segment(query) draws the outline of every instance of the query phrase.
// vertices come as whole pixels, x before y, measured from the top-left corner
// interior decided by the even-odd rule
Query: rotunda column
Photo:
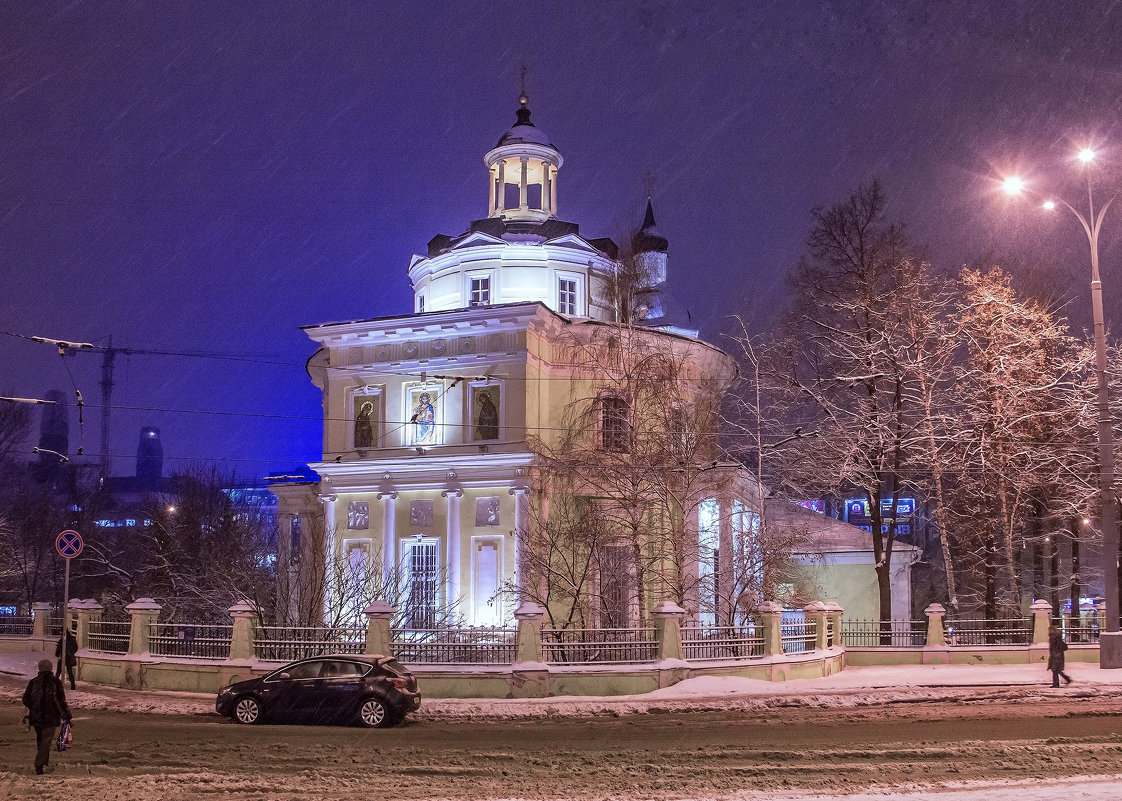
[[[527,184],[528,178],[528,156],[521,156],[520,159],[521,166],[520,171],[520,183],[519,206],[520,210],[526,210],[528,206]]]
[[[488,169],[489,183],[489,191],[488,214],[489,215],[493,214],[496,209],[496,170],[492,167]]]
[[[550,183],[550,209],[553,216],[557,215],[557,168],[551,168],[553,174]]]
[[[505,183],[505,159],[498,161],[498,176],[497,195],[495,207],[495,211],[501,211],[505,209],[505,200],[506,196]]]
[[[541,163],[542,167],[543,182],[542,187],[542,201],[543,211],[550,212],[552,208],[552,204],[550,195],[551,191],[551,178],[550,174],[551,166],[549,162],[543,159]]]

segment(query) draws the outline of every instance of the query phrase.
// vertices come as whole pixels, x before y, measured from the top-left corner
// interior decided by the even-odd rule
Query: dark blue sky
[[[117,359],[111,451],[117,473],[131,472],[140,425],[160,427],[169,471],[193,462],[220,461],[246,478],[319,457],[320,400],[302,368],[312,349],[299,325],[410,312],[406,265],[435,233],[457,234],[484,212],[487,196],[482,156],[515,117],[519,63],[526,61],[533,117],[566,157],[559,181],[559,212],[589,235],[623,237],[641,219],[645,173],[653,174],[658,225],[671,241],[671,283],[710,338],[737,312],[761,327],[783,298],[783,276],[801,255],[813,206],[836,202],[874,175],[886,185],[894,208],[940,268],[1001,260],[1058,292],[1082,326],[1087,305],[1085,241],[1071,220],[1049,221],[990,194],[994,172],[1015,165],[1057,166],[1073,142],[1122,143],[1122,10],[1114,3],[821,2],[719,3],[261,3],[21,2],[0,5],[0,330],[150,350],[229,354],[236,360],[139,354]],[[100,356],[77,355],[64,365],[52,347],[0,335],[0,394],[35,396],[76,383],[88,402],[84,431],[72,419],[71,446],[98,458]],[[1103,241],[1107,303],[1121,296],[1117,218]]]

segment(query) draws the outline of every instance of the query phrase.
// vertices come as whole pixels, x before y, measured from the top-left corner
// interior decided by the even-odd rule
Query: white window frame
[[[425,293],[421,292],[416,294],[415,309],[416,313],[425,313],[425,306],[426,298]]]
[[[502,599],[498,596],[488,605],[491,595],[484,596],[479,587],[478,559],[480,546],[492,544],[496,547],[496,591],[502,584],[504,575],[505,539],[504,535],[479,535],[471,537],[471,558],[470,562],[471,578],[471,599],[472,619],[474,625],[499,626],[504,622],[505,613],[502,607]]]
[[[557,272],[555,284],[556,300],[556,308],[559,313],[569,316],[584,316],[584,307],[583,276],[575,273],[565,273]],[[572,293],[572,310],[567,309],[563,300],[564,294],[562,287],[562,282],[571,282],[573,286]]]
[[[465,278],[465,292],[466,306],[470,308],[484,307],[494,304],[496,295],[495,275],[493,271],[479,271],[466,273]],[[486,281],[486,301],[476,302],[474,298],[475,290],[474,285],[475,281]]]
[[[400,574],[404,591],[402,603],[404,612],[409,616],[408,621],[410,628],[430,628],[435,627],[444,589],[444,583],[441,579],[441,550],[439,537],[427,537],[419,534],[400,540]],[[432,618],[425,622],[432,625],[419,627],[415,625],[415,619],[409,614],[414,609],[410,605],[413,595],[413,583],[416,577],[412,569],[412,553],[414,548],[431,548],[433,555],[433,568],[434,574],[431,580],[431,594]]]

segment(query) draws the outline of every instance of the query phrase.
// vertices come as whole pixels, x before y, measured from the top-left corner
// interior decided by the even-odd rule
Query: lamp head
[[[1010,176],[1005,178],[1002,185],[1007,195],[1014,196],[1021,194],[1025,188],[1025,184],[1024,180],[1017,176]]]
[[[1094,160],[1095,156],[1095,152],[1090,148],[1083,148],[1076,154],[1079,161],[1085,164],[1088,164]]]

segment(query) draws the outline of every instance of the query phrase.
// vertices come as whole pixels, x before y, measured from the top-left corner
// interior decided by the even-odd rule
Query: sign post
[[[83,548],[83,541],[81,536],[78,532],[71,530],[66,530],[57,535],[55,543],[56,551],[65,559],[64,580],[64,591],[62,613],[62,629],[59,652],[56,667],[56,674],[61,676],[63,672],[63,664],[66,656],[67,644],[69,590],[70,570],[70,561],[79,555]]]

